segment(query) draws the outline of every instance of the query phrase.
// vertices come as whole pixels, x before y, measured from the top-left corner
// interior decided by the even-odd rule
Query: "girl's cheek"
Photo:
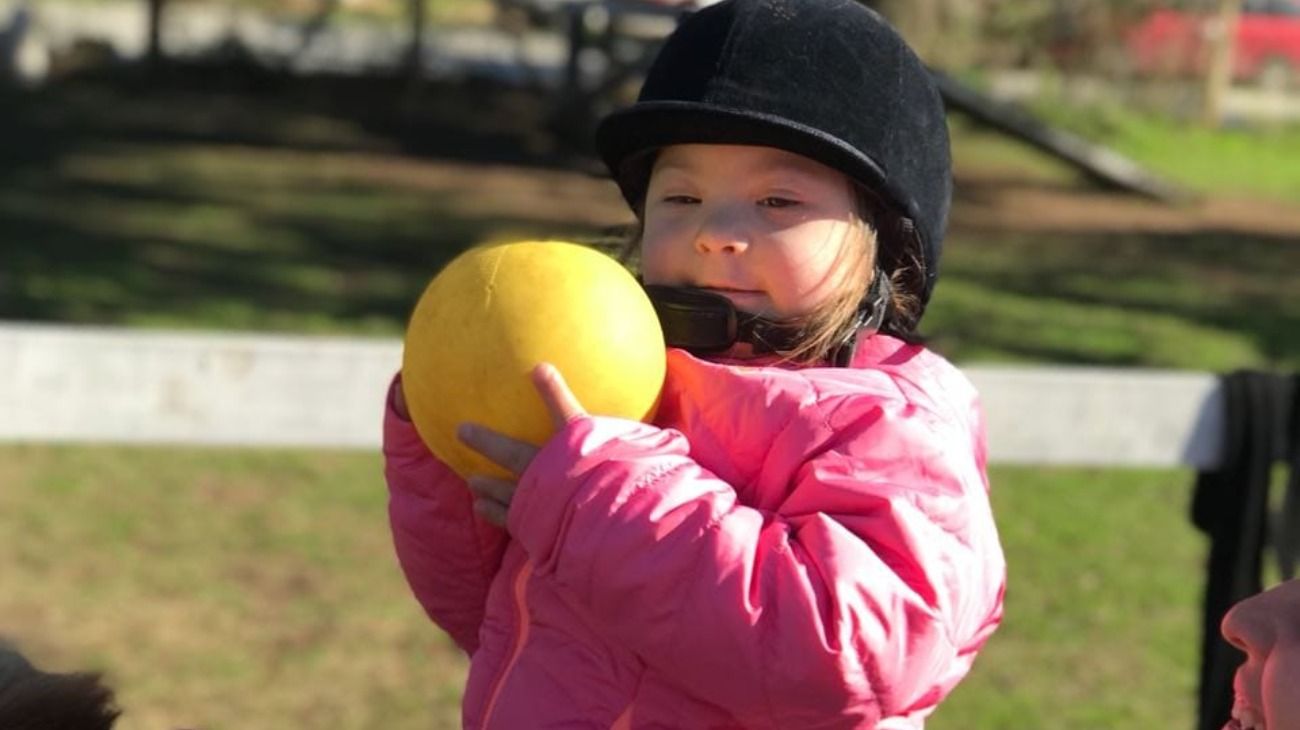
[[[640,265],[642,277],[648,284],[664,283],[671,269],[672,253],[661,237],[651,238],[648,235],[642,239]]]
[[[681,216],[661,216],[654,220],[647,220],[643,233],[641,246],[643,256],[668,257],[691,243],[687,221]]]

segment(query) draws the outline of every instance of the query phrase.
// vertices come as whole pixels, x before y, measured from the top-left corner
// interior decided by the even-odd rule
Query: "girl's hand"
[[[404,391],[400,379],[394,384],[392,403],[393,409],[397,416],[406,421],[410,421],[411,419],[404,395]]]
[[[506,436],[480,425],[465,423],[458,428],[458,436],[463,443],[513,474],[513,480],[478,475],[469,477],[467,483],[475,498],[475,509],[486,521],[505,528],[508,509],[517,486],[517,480],[527,469],[540,449],[529,444]],[[548,410],[558,431],[571,421],[587,414],[570,389],[557,368],[547,363],[541,363],[532,372],[532,380]]]

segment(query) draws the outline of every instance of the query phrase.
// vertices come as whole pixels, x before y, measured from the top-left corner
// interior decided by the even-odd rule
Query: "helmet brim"
[[[899,193],[890,189],[887,175],[877,162],[844,141],[801,123],[781,117],[705,103],[684,101],[651,101],[639,103],[606,116],[596,130],[596,149],[630,206],[640,212],[654,158],[652,152],[667,146],[681,144],[729,144],[773,147],[807,157],[840,172],[869,189],[909,218],[916,217]]]

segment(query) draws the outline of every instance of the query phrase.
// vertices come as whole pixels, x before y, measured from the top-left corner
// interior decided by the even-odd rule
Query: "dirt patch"
[[[1164,204],[1134,195],[1033,180],[1010,173],[963,169],[958,172],[950,230],[956,233],[1026,232],[1075,233],[1137,232],[1144,233],[1186,233],[1206,231],[1300,239],[1300,206],[1270,200],[1224,197],[1206,197],[1182,206]]]
[[[467,214],[601,229],[629,222],[631,215],[590,149],[592,118],[564,114],[562,100],[542,89],[505,88],[480,80],[429,82],[414,91],[400,79],[290,78],[260,70],[197,66],[177,66],[169,75],[151,81],[146,92],[122,79],[94,77],[75,81],[17,107],[20,113],[0,127],[15,126],[14,138],[33,137],[33,128],[45,131],[23,145],[31,150],[62,149],[107,138],[233,144],[264,149],[268,154],[313,156],[340,177],[392,184],[451,199],[452,207]],[[1161,233],[1214,232],[1300,239],[1300,205],[1258,199],[1210,197],[1185,206],[1172,206],[1079,183],[1039,179],[1012,166],[959,161],[950,230],[955,234],[1000,232],[1103,233]]]

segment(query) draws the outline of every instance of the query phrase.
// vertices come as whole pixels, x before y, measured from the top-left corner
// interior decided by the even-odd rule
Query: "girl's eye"
[[[688,195],[668,195],[662,199],[664,203],[679,205],[691,205],[699,203],[699,199]]]
[[[799,205],[798,201],[792,199],[775,196],[770,196],[757,201],[761,207],[776,208],[785,208]]]

